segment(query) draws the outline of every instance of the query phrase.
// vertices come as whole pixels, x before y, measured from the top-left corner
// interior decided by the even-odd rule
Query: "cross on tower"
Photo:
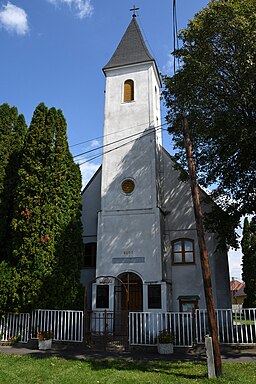
[[[133,11],[133,15],[131,16],[136,17],[136,11],[140,9],[135,7],[137,6],[134,5],[132,9],[129,10],[132,11]]]

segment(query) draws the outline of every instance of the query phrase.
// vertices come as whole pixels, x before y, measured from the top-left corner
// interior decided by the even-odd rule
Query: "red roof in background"
[[[243,288],[244,288],[245,284],[246,283],[236,280],[232,280],[230,283],[230,290],[233,291],[238,291]]]

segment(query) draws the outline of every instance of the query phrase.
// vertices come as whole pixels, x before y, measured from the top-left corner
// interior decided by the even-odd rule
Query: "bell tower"
[[[156,63],[146,46],[134,13],[132,19],[115,52],[103,69],[106,79],[104,122],[104,138],[101,193],[101,211],[98,215],[97,256],[96,276],[121,276],[128,273],[134,273],[140,278],[143,289],[143,310],[148,310],[148,284],[158,284],[162,293],[161,305],[159,309],[166,309],[163,298],[165,294],[165,285],[162,281],[162,259],[161,214],[159,204],[159,158],[161,139],[160,93],[161,81]]]

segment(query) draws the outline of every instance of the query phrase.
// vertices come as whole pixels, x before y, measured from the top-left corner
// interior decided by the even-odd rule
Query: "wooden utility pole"
[[[195,216],[199,247],[204,287],[205,297],[208,316],[210,335],[212,337],[215,368],[215,372],[217,377],[222,375],[222,367],[219,342],[218,340],[217,325],[214,304],[212,289],[210,269],[208,257],[208,252],[206,247],[205,236],[203,221],[203,216],[200,203],[198,186],[196,180],[195,166],[192,154],[192,148],[187,117],[183,114],[183,133],[190,178],[190,183],[192,195]]]

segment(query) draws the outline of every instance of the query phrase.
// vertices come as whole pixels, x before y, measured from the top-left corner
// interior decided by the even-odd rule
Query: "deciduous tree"
[[[188,118],[197,168],[198,180],[201,185],[212,188],[214,197],[221,197],[221,202],[227,212],[231,213],[237,222],[242,215],[254,213],[256,204],[256,159],[255,155],[256,150],[256,0],[213,0],[189,22],[188,27],[180,32],[182,47],[174,52],[175,57],[181,62],[181,68],[171,77],[165,77],[165,87],[164,96],[168,111],[167,120],[172,130],[176,151],[176,158],[185,165],[181,124],[181,114],[186,113]]]

